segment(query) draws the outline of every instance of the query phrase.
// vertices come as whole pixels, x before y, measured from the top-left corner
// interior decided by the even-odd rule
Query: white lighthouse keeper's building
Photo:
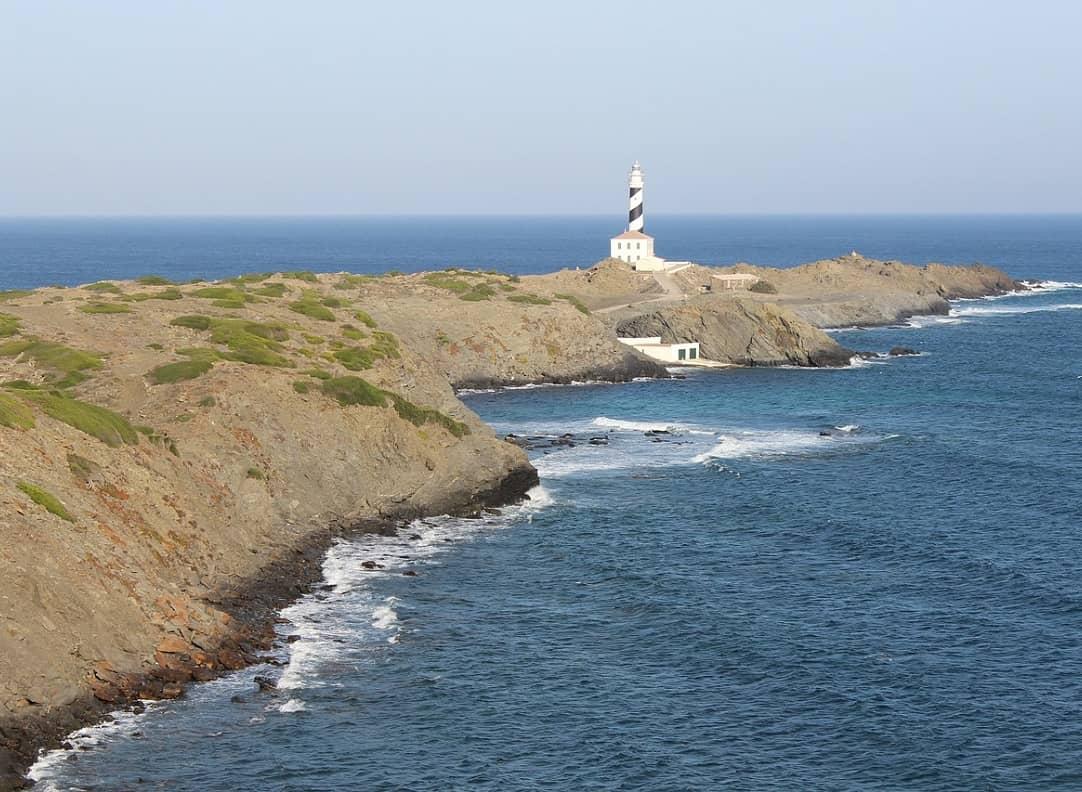
[[[629,203],[628,226],[626,231],[610,239],[610,256],[630,264],[636,271],[657,271],[665,268],[666,262],[654,256],[654,238],[644,233],[644,177],[640,164],[636,160],[629,174]]]

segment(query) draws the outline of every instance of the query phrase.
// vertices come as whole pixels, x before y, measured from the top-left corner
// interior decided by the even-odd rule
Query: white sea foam
[[[719,435],[717,444],[708,450],[694,457],[691,461],[701,464],[723,459],[758,458],[769,458],[791,456],[800,456],[858,448],[881,440],[892,439],[896,434],[881,438],[856,434],[857,424],[837,428],[843,435],[823,434],[818,432],[794,430],[750,430],[729,432]]]
[[[343,664],[364,666],[378,653],[399,642],[404,628],[398,612],[396,598],[379,595],[372,583],[387,576],[422,570],[457,543],[486,532],[505,528],[517,521],[529,522],[537,512],[553,503],[552,495],[542,487],[534,487],[523,502],[477,519],[462,519],[447,516],[415,520],[394,536],[369,536],[339,540],[329,550],[323,564],[325,587],[303,598],[281,612],[291,624],[282,632],[296,637],[289,646],[289,660],[277,684],[278,689],[293,692],[328,684],[325,670]]]
[[[70,755],[87,750],[91,750],[116,737],[131,736],[140,729],[142,720],[151,712],[165,705],[166,702],[144,701],[145,712],[119,711],[112,713],[112,720],[77,730],[66,737],[66,741],[72,745],[71,749],[58,749],[45,752],[28,771],[28,777],[35,782],[35,788],[48,792],[57,792],[71,787],[58,785],[54,778],[67,762]]]
[[[640,421],[617,419],[600,416],[592,420],[592,426],[610,429],[617,431],[640,432],[663,432],[701,434],[712,434],[711,430],[701,427],[681,423],[661,421]]]
[[[860,424],[846,424],[844,425],[836,426],[835,429],[842,432],[847,433],[851,433],[855,432],[860,429]]]
[[[307,706],[303,700],[296,698],[290,698],[278,708],[278,711],[282,713],[291,713],[305,711]]]
[[[1069,310],[1082,310],[1082,303],[1058,303],[1047,305],[1016,305],[976,306],[964,306],[952,308],[951,317],[972,317],[1023,314],[1043,312],[1055,312]]]

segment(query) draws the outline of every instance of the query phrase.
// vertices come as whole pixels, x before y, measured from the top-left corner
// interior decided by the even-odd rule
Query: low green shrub
[[[150,371],[147,376],[153,384],[170,384],[197,378],[210,370],[214,364],[210,361],[205,359],[191,359],[158,366]]]
[[[75,522],[75,518],[71,515],[58,498],[39,486],[24,482],[18,482],[17,488],[25,494],[36,504],[44,508],[50,513],[68,522]]]
[[[325,380],[329,379],[332,377],[331,373],[323,369],[315,368],[304,370],[302,373],[308,376],[316,379]]]
[[[507,300],[512,302],[536,305],[550,305],[552,300],[530,293],[520,293],[507,296]]]
[[[34,290],[9,289],[11,290],[0,290],[0,302],[30,296],[34,294]]]
[[[344,376],[323,381],[321,388],[324,394],[335,399],[343,406],[358,405],[382,407],[386,405],[386,396],[382,390],[372,385],[362,378],[354,376]]]
[[[243,273],[228,280],[230,282],[242,285],[252,283],[260,283],[275,275],[271,272],[255,272],[253,273]]]
[[[209,395],[204,397],[198,402],[198,406],[205,408],[213,407],[217,404],[216,400],[214,396]]]
[[[138,433],[124,417],[108,409],[77,400],[58,391],[19,390],[20,397],[36,405],[47,415],[95,438],[112,447],[117,447],[124,444],[136,444],[138,440]]]
[[[318,278],[315,273],[308,271],[289,271],[280,273],[282,277],[297,280],[313,283],[318,282]]]
[[[375,328],[378,326],[375,320],[366,312],[362,310],[359,310],[354,312],[354,318],[358,321],[370,328]]]
[[[84,483],[88,482],[92,478],[100,473],[101,467],[96,463],[79,455],[69,452],[66,456],[69,469],[76,478]]]
[[[246,472],[247,478],[257,480],[265,480],[266,476],[262,470],[256,467],[250,467]]]
[[[283,297],[289,289],[285,284],[278,282],[268,284],[253,290],[253,294],[266,297],[277,298]]]
[[[331,308],[340,308],[348,306],[348,301],[332,296],[327,296],[320,299],[320,303],[325,306]]]
[[[17,317],[6,314],[0,313],[0,337],[9,337],[16,334],[20,325],[20,321]]]
[[[311,299],[304,299],[289,304],[290,310],[317,320],[324,321],[335,321],[336,318],[333,312],[327,307]]]
[[[119,294],[123,292],[118,285],[112,282],[106,281],[100,281],[95,283],[90,284],[83,287],[85,290],[102,293],[108,293]]]
[[[176,326],[197,330],[208,330],[211,325],[211,318],[204,315],[184,315],[173,319],[170,324]]]
[[[776,294],[778,291],[776,286],[771,282],[764,280],[759,280],[748,287],[749,291],[757,293],[770,294]]]
[[[469,290],[459,294],[460,299],[468,301],[483,301],[488,300],[497,293],[492,286],[485,283],[478,283],[471,286]]]
[[[70,387],[87,379],[87,372],[102,367],[102,360],[100,356],[72,348],[60,343],[44,341],[34,338],[24,338],[0,343],[0,357],[13,357],[20,356],[34,361],[36,365],[50,370],[49,383],[57,387]]]
[[[590,310],[579,298],[574,295],[568,294],[554,294],[556,298],[564,300],[570,303],[580,312],[587,315],[590,315]]]
[[[365,333],[352,325],[346,324],[341,327],[341,333],[343,336],[352,340],[359,340],[365,337]]]
[[[14,396],[0,392],[0,426],[23,429],[29,429],[34,427],[35,423],[32,411],[25,403]]]
[[[202,299],[219,300],[223,300],[233,303],[239,303],[243,304],[251,299],[249,295],[241,289],[235,286],[211,286],[198,289],[190,292],[190,296]]]
[[[312,384],[306,380],[297,380],[292,383],[293,390],[300,394],[307,394]]]
[[[390,398],[395,409],[399,416],[417,426],[428,424],[435,424],[442,427],[456,437],[461,437],[469,433],[468,426],[435,409],[418,406],[396,394],[385,391],[385,395]]]
[[[88,314],[120,314],[131,313],[132,309],[126,305],[119,303],[111,303],[93,302],[81,306],[77,309],[81,312]]]
[[[135,279],[135,283],[142,285],[161,285],[159,286],[173,285],[174,282],[169,279],[159,275],[155,275],[144,275]]]

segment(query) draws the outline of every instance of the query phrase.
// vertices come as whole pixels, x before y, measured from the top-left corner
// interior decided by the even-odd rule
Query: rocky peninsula
[[[524,498],[538,477],[521,449],[500,439],[454,395],[456,388],[668,376],[664,367],[616,341],[617,331],[699,340],[707,357],[747,365],[841,365],[852,356],[819,327],[892,322],[916,313],[945,312],[948,299],[1022,288],[1007,276],[989,268],[916,267],[849,257],[785,271],[738,266],[774,288],[720,295],[703,289],[718,270],[696,267],[658,278],[609,260],[589,269],[525,277],[457,270],[411,275],[261,273],[213,283],[174,284],[160,277],[0,293],[0,505],[4,540],[0,549],[0,789],[15,787],[39,748],[57,745],[65,733],[139,699],[183,696],[184,685],[256,662],[272,642],[274,613],[319,578],[323,550],[345,532],[395,530],[401,521],[425,514],[469,513]]]

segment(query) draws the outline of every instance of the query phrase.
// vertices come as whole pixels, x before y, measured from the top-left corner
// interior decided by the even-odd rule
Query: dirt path
[[[630,307],[662,302],[675,302],[685,300],[686,296],[672,276],[662,272],[653,272],[652,276],[665,292],[663,296],[620,304],[594,310],[594,314],[606,314]]]

